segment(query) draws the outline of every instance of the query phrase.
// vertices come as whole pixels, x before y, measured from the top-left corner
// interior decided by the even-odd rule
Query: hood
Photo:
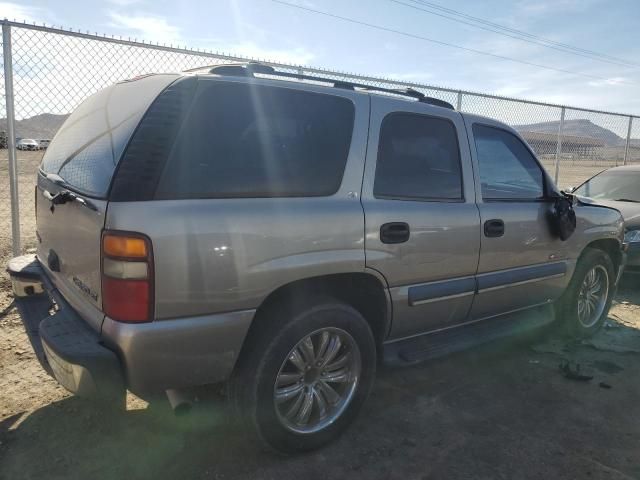
[[[595,200],[591,198],[587,197],[578,196],[579,201],[585,204],[603,206],[616,209],[621,213],[625,221],[625,229],[636,229],[640,228],[640,203],[628,202],[622,202],[618,201],[601,199]]]

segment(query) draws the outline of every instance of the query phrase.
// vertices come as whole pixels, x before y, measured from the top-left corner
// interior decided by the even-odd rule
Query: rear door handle
[[[500,219],[493,219],[487,220],[484,224],[484,235],[490,238],[503,236],[505,231],[504,221]]]
[[[404,222],[391,222],[383,224],[380,228],[380,239],[382,243],[391,244],[403,243],[409,240],[410,234],[410,229],[408,224]]]

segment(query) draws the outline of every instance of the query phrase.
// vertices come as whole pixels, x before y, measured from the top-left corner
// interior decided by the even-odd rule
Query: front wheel
[[[581,257],[579,261],[570,284],[561,301],[560,312],[565,329],[569,335],[580,338],[586,338],[594,335],[602,326],[608,314],[613,297],[615,277],[613,264],[609,256],[601,250],[589,248]]]
[[[245,425],[269,446],[279,452],[290,453],[315,449],[329,442],[342,433],[355,417],[371,389],[375,377],[376,363],[375,341],[368,324],[361,314],[350,306],[332,299],[325,299],[309,306],[298,309],[280,307],[257,319],[263,326],[258,335],[252,335],[250,349],[241,361],[230,388],[231,397]]]

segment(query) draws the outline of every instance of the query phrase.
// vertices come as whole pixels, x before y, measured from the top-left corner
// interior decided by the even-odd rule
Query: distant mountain
[[[563,127],[563,134],[582,137],[588,137],[598,139],[602,141],[608,146],[616,146],[624,143],[624,139],[621,138],[613,132],[595,124],[589,120],[585,119],[577,119],[573,120],[565,120]],[[543,122],[532,124],[515,126],[516,130],[523,132],[533,132],[553,134],[557,134],[560,121],[551,121],[549,122]]]
[[[51,139],[69,115],[61,115],[45,113],[21,120],[15,122],[16,138]],[[610,130],[597,125],[586,119],[565,120],[563,130],[566,135],[595,138],[601,140],[608,146],[617,146],[624,145],[625,139],[621,138]],[[533,132],[549,134],[557,134],[560,121],[550,121],[524,125],[514,126],[519,132]],[[6,131],[6,119],[0,118],[0,131]],[[640,139],[632,139],[631,145],[638,145]]]
[[[61,115],[45,113],[21,120],[15,122],[16,137],[21,138],[46,139],[51,139],[69,115]],[[0,118],[0,131],[7,131],[7,126],[6,118]]]

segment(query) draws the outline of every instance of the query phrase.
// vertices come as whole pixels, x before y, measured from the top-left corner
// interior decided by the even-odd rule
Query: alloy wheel
[[[322,430],[337,420],[347,407],[354,395],[361,372],[361,356],[358,346],[352,336],[344,330],[337,328],[324,328],[315,331],[301,339],[288,354],[279,371],[274,384],[274,403],[279,421],[287,429],[296,433],[313,433]]]
[[[591,328],[598,322],[606,306],[609,287],[609,279],[607,271],[603,265],[597,265],[590,269],[587,273],[580,288],[577,305],[579,322],[585,328]]]

